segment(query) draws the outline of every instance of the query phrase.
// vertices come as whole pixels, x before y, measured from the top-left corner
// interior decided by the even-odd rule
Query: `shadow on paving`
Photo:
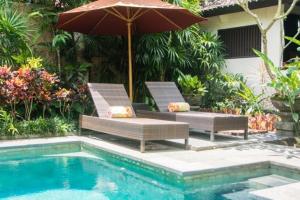
[[[214,142],[211,142],[208,133],[204,133],[192,131],[190,134],[190,138],[189,141],[191,150],[199,151],[200,150],[207,150],[211,149],[228,147],[241,145],[249,142],[244,140],[243,141],[242,137],[231,136],[225,135],[216,135]],[[83,136],[87,136],[96,139],[125,147],[134,150],[139,150],[139,145],[140,145],[139,141],[115,136],[107,134],[96,132],[84,130],[82,133]],[[184,144],[183,140],[179,139],[171,139],[173,140],[151,141],[146,142],[146,152],[154,152],[158,151],[162,152],[167,151],[180,151],[184,150]]]
[[[82,131],[82,136],[86,136],[95,139],[100,140],[111,143],[117,145],[123,146],[123,147],[138,151],[140,150],[140,142],[136,140],[133,140],[102,133],[90,131]],[[177,151],[184,150],[184,146],[183,144],[179,144],[175,142],[163,141],[148,141],[146,144],[146,152],[167,151]]]

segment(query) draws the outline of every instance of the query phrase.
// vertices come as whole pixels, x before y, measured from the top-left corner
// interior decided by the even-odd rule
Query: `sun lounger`
[[[137,118],[133,110],[134,118],[108,118],[107,116],[110,106],[132,106],[123,85],[119,84],[103,84],[89,83],[88,86],[97,111],[98,117],[82,115],[80,121],[80,127],[82,128],[122,137],[141,141],[140,142],[140,151],[145,152],[145,145],[146,141],[173,139],[184,139],[186,149],[188,146],[189,128],[187,123],[141,118]]]
[[[159,119],[176,121],[189,123],[191,128],[207,132],[210,132],[210,140],[214,142],[214,137],[216,133],[220,131],[237,130],[244,130],[244,139],[248,139],[248,117],[246,116],[234,115],[218,113],[200,112],[168,112],[168,104],[171,102],[186,102],[174,82],[146,82],[147,87],[155,101],[158,108],[159,112],[142,110],[137,110],[137,115],[140,117],[146,117],[155,119]]]

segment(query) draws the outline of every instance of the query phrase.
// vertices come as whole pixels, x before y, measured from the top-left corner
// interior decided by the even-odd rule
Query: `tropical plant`
[[[64,135],[75,131],[75,125],[69,121],[66,120],[58,117],[53,117],[55,118],[48,118],[50,119],[42,118],[38,118],[34,120],[24,121],[17,122],[15,125],[18,131],[19,136],[20,135],[38,135],[49,136]]]
[[[170,81],[168,80],[176,81],[181,73],[195,75],[199,76],[205,83],[209,74],[219,74],[224,65],[223,49],[221,43],[216,36],[206,32],[202,32],[198,26],[195,26],[179,32],[175,32],[147,35],[142,37],[137,41],[135,58],[136,62],[135,75],[138,88],[136,88],[139,94],[145,94],[144,81],[149,80]]]
[[[211,76],[211,80],[208,85],[208,89],[209,91],[205,97],[206,103],[208,100],[210,104],[205,104],[223,112],[230,113],[236,113],[238,114],[243,113],[249,115],[255,115],[259,113],[262,114],[263,112],[263,108],[262,103],[263,99],[262,94],[257,95],[253,91],[248,85],[247,87],[246,81],[242,75],[238,74],[223,74],[217,77]]]
[[[289,60],[287,65],[285,67],[296,69],[299,69],[300,71],[300,59],[298,56]],[[297,45],[298,46],[296,50],[299,52],[300,52],[300,40],[299,40],[294,37],[290,37],[286,36],[285,39],[289,41],[289,43],[293,43]],[[298,30],[300,31],[300,29]],[[300,34],[300,32],[298,33]]]
[[[38,118],[34,120],[30,120],[16,121],[9,113],[2,109],[0,109],[0,135],[3,136],[15,136],[20,135],[27,136],[31,135],[46,136],[50,136],[65,135],[71,133],[75,131],[75,124],[71,122],[61,118],[57,117],[49,118],[50,119],[44,118]]]
[[[242,109],[241,109],[240,105],[236,103],[236,102],[229,99],[225,99],[224,101],[218,102],[217,102],[215,107],[213,107],[213,110],[216,112],[220,112],[228,114],[241,114]]]
[[[216,35],[203,31],[199,25],[195,25],[181,31],[145,35],[135,39],[134,49],[135,51],[135,72],[136,92],[135,96],[142,96],[146,90],[143,82],[146,80],[172,81],[176,81],[181,73],[195,75],[199,76],[203,82],[206,82],[208,74],[218,74],[224,66],[223,46]],[[195,0],[170,0],[169,2],[182,6],[196,13],[199,13],[199,1]]]
[[[77,84],[78,82],[81,83],[86,83],[88,79],[88,72],[91,66],[91,64],[87,63],[81,63],[83,64],[78,64],[78,65],[75,69],[74,65],[66,65],[64,68],[64,70],[61,77],[64,84],[69,85],[67,86],[72,86],[72,82],[73,83]]]
[[[201,82],[198,77],[199,76],[184,75],[182,74],[178,79],[178,83],[183,93],[183,94],[187,95],[200,96],[204,96],[207,91],[206,88]]]
[[[46,106],[48,102],[52,100],[51,93],[55,85],[58,81],[57,77],[53,74],[48,73],[48,72],[41,68],[40,59],[36,59],[30,58],[27,63],[15,71],[11,71],[9,67],[1,67],[0,70],[3,73],[0,73],[0,80],[2,80],[0,83],[1,89],[0,93],[4,102],[1,103],[6,103],[10,105],[12,111],[12,115],[16,117],[16,105],[22,103],[24,106],[25,113],[24,116],[25,119],[30,120],[32,111],[33,109],[34,103],[43,103],[43,106]]]
[[[71,110],[72,96],[72,91],[64,88],[60,88],[55,94],[56,97],[59,103],[59,109],[60,113],[64,118],[66,117],[65,114],[67,114],[69,119]]]
[[[32,118],[32,114],[34,110],[38,111],[42,106],[42,112],[35,114],[39,117],[41,116],[45,118],[46,109],[47,110],[54,115],[57,115],[51,111],[55,110],[58,111],[62,116],[70,118],[72,111],[82,114],[89,108],[89,97],[87,94],[87,88],[85,82],[73,82],[68,88],[62,87],[66,84],[62,83],[55,74],[49,72],[42,68],[41,59],[28,58],[27,63],[23,65],[17,70],[12,70],[8,66],[0,67],[0,105],[9,108],[13,117],[24,117],[24,119],[29,120]],[[80,109],[77,107],[83,107]],[[25,109],[20,109],[22,107]]]
[[[82,35],[80,34],[68,33],[57,29],[56,26],[58,13],[77,7],[90,0],[75,0],[39,1],[35,1],[19,0],[17,4],[26,4],[26,11],[33,11],[30,16],[34,15],[30,21],[31,25],[35,27],[37,38],[41,38],[43,39],[36,40],[32,46],[35,55],[43,55],[44,64],[46,63],[47,70],[53,72],[57,73],[59,78],[64,82],[68,82],[64,80],[65,65],[68,65],[68,68],[73,67],[70,71],[74,70],[75,71],[81,63],[79,51],[82,45],[80,44],[81,42]]]
[[[17,134],[18,133],[19,133],[17,128],[15,126],[14,122],[14,118],[7,112],[1,108],[0,109],[0,134],[4,132],[5,133],[12,136]]]
[[[256,95],[254,93],[245,83],[241,82],[240,84],[241,86],[241,90],[238,92],[237,93],[243,100],[241,104],[242,108],[244,109],[246,114],[250,115],[261,114],[263,113],[263,109],[262,102],[264,100],[263,95],[264,94]]]
[[[61,75],[61,48],[66,45],[67,41],[71,39],[72,37],[70,33],[66,32],[63,31],[55,35],[53,39],[52,40],[52,46],[56,51],[57,61],[57,65],[59,74],[59,78]]]
[[[6,64],[12,66],[16,65],[15,57],[22,55],[27,55],[27,56],[31,55],[30,41],[31,31],[28,24],[28,17],[17,10],[13,9],[11,3],[3,3],[0,7],[0,61],[0,65]]]
[[[209,107],[216,107],[214,106],[220,107],[217,105],[222,105],[222,102],[227,102],[224,104],[236,105],[232,107],[239,108],[241,107],[241,100],[237,94],[237,93],[240,89],[240,83],[245,81],[242,75],[225,74],[217,73],[215,74],[208,74],[207,77],[205,84],[208,91],[203,100],[204,106]]]
[[[295,113],[295,101],[298,97],[299,99],[300,91],[300,70],[296,67],[289,67],[287,70],[283,71],[278,67],[264,54],[259,51],[255,50],[253,51],[265,61],[268,65],[275,77],[268,85],[276,90],[275,97],[281,99],[284,103],[290,110],[292,114],[293,119],[296,124],[296,132],[298,132],[299,128],[299,113]],[[300,63],[295,63],[296,66]]]

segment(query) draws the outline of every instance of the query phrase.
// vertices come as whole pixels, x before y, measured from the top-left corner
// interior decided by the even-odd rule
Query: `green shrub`
[[[181,89],[183,93],[183,94],[187,95],[204,96],[207,91],[206,88],[201,82],[198,77],[198,76],[185,75],[181,75],[178,79],[178,84],[179,84]]]
[[[57,117],[51,118],[38,118],[34,120],[29,120],[15,121],[11,114],[4,110],[0,108],[0,135],[3,136],[15,136],[20,135],[27,136],[31,135],[46,136],[61,136],[76,131],[75,124],[62,118]]]
[[[55,117],[47,119],[39,118],[35,120],[25,121],[21,121],[16,124],[16,128],[17,128],[20,135],[36,135],[51,136],[66,135],[66,134],[74,131],[75,129],[75,125],[61,118]]]
[[[245,83],[244,77],[238,74],[237,75],[227,74],[212,74],[207,76],[207,80],[205,83],[206,87],[208,91],[203,100],[204,106],[207,107],[219,107],[219,105],[230,105],[231,107],[240,108],[241,103],[241,99],[236,93],[240,91],[241,87],[240,83],[242,82]]]
[[[23,55],[30,55],[31,53],[30,42],[33,37],[33,32],[30,27],[31,27],[29,21],[29,16],[15,9],[14,4],[13,4],[6,0],[2,0],[2,3],[0,0],[0,48],[0,65],[4,65],[6,64],[12,66],[16,65],[16,57]]]
[[[234,110],[239,109],[243,114],[247,114],[252,115],[259,113],[263,113],[263,108],[262,103],[263,99],[262,95],[257,95],[253,92],[251,88],[246,85],[246,82],[242,76],[238,74],[236,75],[228,74],[224,74],[221,76],[211,81],[209,93],[205,97],[210,99],[211,106],[217,110]]]
[[[254,53],[260,57],[268,66],[273,74],[274,77],[268,85],[269,87],[273,88],[277,92],[272,96],[282,100],[286,106],[288,106],[292,115],[292,117],[295,123],[295,132],[297,135],[300,130],[300,114],[296,112],[295,105],[297,100],[300,96],[300,72],[299,65],[300,67],[300,62],[297,57],[293,62],[289,64],[287,69],[283,70],[278,66],[277,66],[264,54],[258,50],[254,50]],[[296,39],[289,37],[285,38],[297,44],[300,48],[300,41]]]
[[[0,109],[0,134],[3,134],[11,136],[15,135],[19,133],[16,127],[15,126],[14,122],[14,118],[6,111],[1,108]]]
[[[254,93],[246,84],[241,82],[241,88],[239,92],[236,93],[241,97],[243,101],[242,101],[241,105],[245,114],[253,114],[251,115],[258,114],[262,114],[263,112],[263,108],[262,101],[264,100],[263,95],[263,94],[258,95],[254,94]]]

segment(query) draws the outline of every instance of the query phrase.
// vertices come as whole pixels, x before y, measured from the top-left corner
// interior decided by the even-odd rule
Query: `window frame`
[[[241,32],[238,34],[242,35],[242,38],[239,40],[245,40],[244,34],[245,36],[245,30],[250,28],[254,28],[257,30],[249,30],[246,32],[253,31],[251,32],[255,31],[257,35],[254,36],[258,38],[256,38],[252,40],[252,43],[249,42],[248,46],[252,46],[251,49],[253,48],[257,49],[261,51],[262,47],[261,33],[257,25],[256,24],[252,25],[242,26],[229,28],[221,29],[218,30],[217,33],[220,39],[223,43],[225,50],[228,54],[225,53],[225,59],[230,59],[249,58],[254,58],[259,57],[253,53],[250,53],[251,51],[244,49],[245,52],[248,51],[247,54],[240,55],[230,54],[231,49],[230,51],[226,46],[226,42],[224,40],[224,34],[222,39],[222,31],[224,32],[226,31],[228,35],[228,31],[237,31]],[[243,49],[242,45],[246,44],[244,43],[240,43],[238,48]],[[238,46],[237,44],[233,45],[232,44],[231,48],[236,47]],[[234,38],[230,38],[231,39],[230,43]],[[249,40],[248,38],[245,39]],[[237,40],[237,38],[234,39]],[[248,36],[249,38],[249,33]]]

